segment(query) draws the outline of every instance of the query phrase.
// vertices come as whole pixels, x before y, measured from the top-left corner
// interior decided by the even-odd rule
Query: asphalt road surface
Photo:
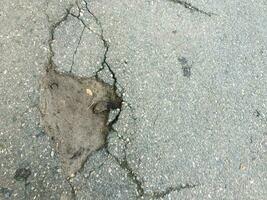
[[[133,200],[137,199],[190,200],[267,200],[267,2],[263,0],[238,0],[232,1],[210,0],[91,0],[69,1],[47,0],[1,0],[0,7],[0,199],[24,200]],[[90,155],[78,173],[70,177],[66,177],[58,154],[40,123],[39,101],[40,97],[40,81],[50,63],[53,63],[57,71],[75,76],[88,77],[96,76],[100,79],[114,86],[118,94],[122,96],[123,102],[121,109],[110,113],[110,121],[118,116],[107,138],[104,146]]]

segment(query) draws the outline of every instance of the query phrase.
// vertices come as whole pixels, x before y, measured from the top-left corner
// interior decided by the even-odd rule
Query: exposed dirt
[[[63,168],[67,176],[73,176],[83,165],[89,155],[100,148],[104,145],[109,126],[107,123],[110,110],[113,109],[120,108],[122,100],[116,93],[113,87],[101,81],[94,78],[83,78],[68,74],[63,74],[59,73],[54,70],[49,70],[42,79],[42,87],[41,92],[40,107],[42,118],[42,124],[46,133],[50,136],[61,159]]]

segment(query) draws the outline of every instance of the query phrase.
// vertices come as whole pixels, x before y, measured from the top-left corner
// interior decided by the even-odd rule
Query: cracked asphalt
[[[238,0],[234,1],[204,0],[123,0],[68,0],[64,1],[50,0],[20,0],[16,1],[2,0],[0,4],[0,145],[0,199],[29,200],[33,199],[42,200],[52,199],[59,200],[116,200],[155,199],[170,200],[184,199],[267,200],[267,28],[267,3],[263,0]],[[52,148],[51,140],[40,125],[39,99],[40,95],[40,81],[47,68],[52,63],[57,71],[83,77],[95,77],[112,85],[123,100],[122,108],[111,112],[109,121],[112,126],[104,146],[89,156],[83,167],[76,176],[66,177],[63,170],[57,152]]]

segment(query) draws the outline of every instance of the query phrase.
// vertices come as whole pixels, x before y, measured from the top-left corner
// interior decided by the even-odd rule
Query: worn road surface
[[[78,0],[26,0],[1,0],[0,7],[0,199],[25,200],[132,200],[140,199],[185,200],[267,200],[267,0],[238,0],[232,1],[210,0]],[[112,85],[123,99],[122,107],[110,113],[110,121],[114,122],[103,147],[91,154],[77,174],[67,177],[63,169],[58,153],[40,123],[39,101],[40,97],[40,80],[51,62],[58,72],[83,77],[96,77]]]

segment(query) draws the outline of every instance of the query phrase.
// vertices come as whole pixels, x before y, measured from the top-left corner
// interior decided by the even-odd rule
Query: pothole
[[[67,73],[60,73],[51,68],[45,75],[42,80],[41,87],[40,109],[42,118],[41,122],[46,132],[53,142],[55,149],[58,153],[61,160],[63,169],[67,176],[72,176],[81,169],[87,158],[91,153],[101,148],[105,143],[109,127],[108,120],[109,114],[112,109],[120,109],[121,107],[122,99],[117,95],[114,87],[103,82],[95,78],[83,78]]]

